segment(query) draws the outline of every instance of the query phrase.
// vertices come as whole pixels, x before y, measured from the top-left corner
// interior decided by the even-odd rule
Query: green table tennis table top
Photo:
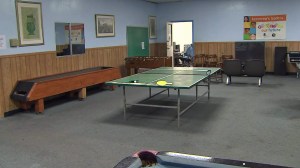
[[[147,71],[133,75],[118,79],[111,81],[105,83],[109,85],[130,86],[152,87],[167,88],[174,88],[187,89],[192,87],[198,83],[204,80],[213,74],[220,70],[220,68],[202,67],[162,67],[158,68]],[[164,86],[157,85],[157,81],[166,81],[168,84]]]

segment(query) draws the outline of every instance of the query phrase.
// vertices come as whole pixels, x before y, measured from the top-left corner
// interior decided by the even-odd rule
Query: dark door
[[[286,75],[286,59],[287,47],[275,47],[274,62],[274,74],[277,75]]]

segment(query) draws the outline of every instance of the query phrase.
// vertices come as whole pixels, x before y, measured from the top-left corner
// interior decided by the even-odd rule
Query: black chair
[[[231,77],[234,76],[241,76],[243,75],[242,62],[240,60],[236,59],[227,59],[223,61],[223,68],[224,74],[228,75],[227,76],[226,83],[227,85],[231,83]]]
[[[245,62],[244,69],[244,74],[250,77],[259,77],[259,80],[258,85],[261,86],[262,82],[262,78],[265,74],[265,64],[264,60],[256,59],[251,59],[253,60],[248,60]]]

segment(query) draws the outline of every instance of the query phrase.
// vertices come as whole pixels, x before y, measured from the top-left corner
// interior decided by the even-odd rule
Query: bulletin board
[[[235,57],[243,62],[250,59],[257,59],[264,60],[265,54],[265,42],[259,41],[249,41],[245,42],[235,42]]]
[[[286,39],[286,24],[287,16],[285,15],[270,15],[266,16],[244,16],[244,24],[243,39],[246,40],[281,40]]]

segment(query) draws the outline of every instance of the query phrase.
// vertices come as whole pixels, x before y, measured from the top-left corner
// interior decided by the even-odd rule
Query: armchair
[[[245,62],[244,71],[245,75],[246,75],[250,77],[259,77],[259,81],[258,85],[261,86],[262,82],[262,77],[264,76],[265,72],[265,64],[263,60],[255,59],[251,59],[253,60],[248,60]]]

